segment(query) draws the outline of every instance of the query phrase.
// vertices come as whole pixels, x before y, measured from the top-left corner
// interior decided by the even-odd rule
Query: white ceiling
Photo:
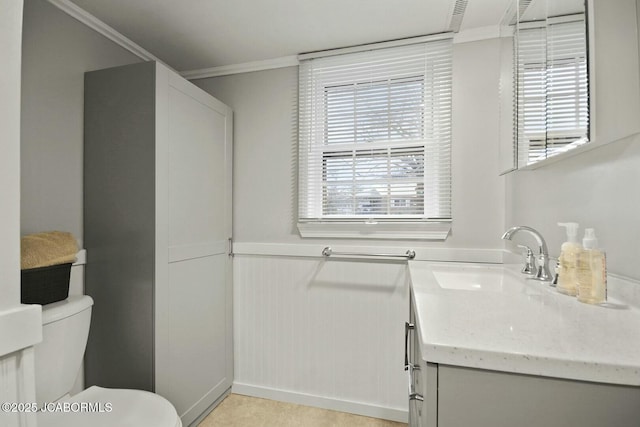
[[[448,31],[455,0],[172,0],[72,0],[75,4],[104,22],[176,69],[182,71],[207,68],[289,56],[304,52],[330,49]],[[497,25],[511,0],[469,0],[460,31],[473,28]]]

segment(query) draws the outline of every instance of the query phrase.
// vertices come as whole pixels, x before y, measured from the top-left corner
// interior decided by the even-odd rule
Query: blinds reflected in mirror
[[[517,33],[517,101],[517,128],[518,162],[520,167],[542,160],[589,141],[589,108],[586,27],[584,14],[555,18],[551,18],[543,22],[533,22],[522,24]]]

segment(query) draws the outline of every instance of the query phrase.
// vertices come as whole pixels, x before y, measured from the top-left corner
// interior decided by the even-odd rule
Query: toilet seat
[[[102,412],[78,411],[78,405],[70,406],[76,412],[38,412],[38,427],[129,427],[182,427],[182,423],[171,403],[161,396],[147,391],[124,389],[110,389],[93,386],[60,403],[101,403]],[[106,403],[110,403],[112,411],[108,412]],[[94,411],[99,405],[93,405]]]

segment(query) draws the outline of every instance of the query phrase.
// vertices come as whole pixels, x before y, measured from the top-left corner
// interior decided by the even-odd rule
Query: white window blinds
[[[518,29],[518,66],[517,70],[518,92],[517,125],[519,154],[519,164],[525,165],[545,158],[557,152],[563,151],[570,145],[578,145],[588,141],[589,129],[589,112],[586,29],[584,15],[576,15],[555,20],[551,19],[544,25]]]
[[[450,167],[451,121],[452,42],[451,38],[423,43],[305,60],[301,62],[299,81],[299,222],[338,221],[370,222],[375,221],[440,221],[451,219],[451,172]]]

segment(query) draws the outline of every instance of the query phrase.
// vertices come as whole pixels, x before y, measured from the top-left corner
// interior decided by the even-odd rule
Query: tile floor
[[[402,427],[406,424],[311,407],[239,395],[231,394],[199,424],[199,427]]]

